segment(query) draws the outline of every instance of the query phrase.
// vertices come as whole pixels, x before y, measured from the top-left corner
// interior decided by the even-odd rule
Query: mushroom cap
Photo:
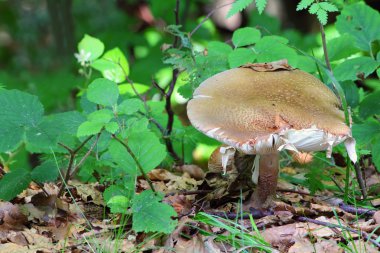
[[[311,74],[295,69],[287,68],[268,71],[260,71],[247,67],[242,67],[225,71],[215,75],[204,81],[195,91],[187,107],[188,116],[193,126],[207,135],[233,147],[247,154],[263,154],[285,149],[308,152],[313,151],[328,150],[351,136],[351,130],[345,123],[344,114],[340,107],[339,100],[329,88]]]

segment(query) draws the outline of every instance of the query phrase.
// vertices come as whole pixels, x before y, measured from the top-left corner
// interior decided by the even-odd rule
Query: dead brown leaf
[[[27,217],[22,213],[18,205],[13,205],[13,204],[9,202],[0,202],[0,230],[22,230],[27,221]]]

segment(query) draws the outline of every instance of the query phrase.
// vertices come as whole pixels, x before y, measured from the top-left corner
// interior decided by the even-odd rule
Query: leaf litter
[[[239,176],[226,177],[214,170],[205,173],[197,165],[188,165],[177,168],[172,172],[160,168],[152,170],[148,175],[156,189],[164,194],[163,202],[172,206],[177,214],[178,224],[175,230],[168,235],[139,232],[133,232],[130,218],[122,215],[111,214],[104,204],[103,195],[104,187],[98,183],[83,183],[76,181],[70,181],[70,194],[66,194],[61,198],[57,198],[58,188],[55,184],[44,184],[45,193],[33,184],[11,202],[0,202],[0,252],[54,252],[58,251],[71,252],[178,252],[182,253],[199,252],[263,252],[252,246],[234,243],[234,240],[240,240],[244,235],[253,236],[257,228],[262,237],[270,246],[271,252],[291,252],[295,253],[316,252],[344,252],[354,248],[359,252],[378,252],[378,248],[364,238],[363,234],[346,231],[346,227],[369,234],[373,239],[380,235],[380,211],[362,215],[358,215],[344,210],[332,192],[327,190],[318,191],[313,196],[308,189],[279,179],[276,206],[269,214],[254,218],[254,224],[246,217],[239,217],[240,210],[246,208],[241,200],[250,195],[249,189],[233,191]],[[196,217],[200,211],[216,219],[220,224],[209,223]],[[137,193],[149,188],[148,183],[142,178],[137,178]],[[298,220],[301,216],[309,217],[315,221],[333,225],[336,227],[329,227],[311,222]],[[299,175],[298,168],[287,167],[282,172],[291,175]],[[367,178],[371,186],[380,182],[375,172]],[[231,220],[237,226],[232,230],[233,225],[226,220]],[[233,234],[241,231],[241,235]]]

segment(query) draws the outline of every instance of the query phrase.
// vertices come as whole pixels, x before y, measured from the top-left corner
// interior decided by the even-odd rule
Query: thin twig
[[[146,181],[147,181],[153,192],[156,192],[151,180],[149,178],[143,169],[139,161],[131,149],[126,143],[121,140],[115,135],[113,133],[112,137],[122,145],[127,151],[131,156],[135,162],[140,172],[143,176]]]
[[[92,135],[88,137],[77,147],[78,148],[72,149],[69,147],[62,143],[59,143],[57,144],[63,147],[68,151],[70,156],[69,161],[67,166],[65,178],[64,178],[59,191],[58,196],[59,197],[61,196],[64,190],[65,186],[71,177],[71,171],[73,167],[74,161],[77,154],[84,146],[89,140],[91,140],[94,135]]]
[[[218,10],[222,8],[230,5],[234,3],[235,2],[230,2],[232,3],[229,3],[218,6],[209,12],[203,20],[189,33],[189,37],[191,37],[205,22]]]
[[[295,218],[297,221],[314,223],[315,224],[331,228],[338,228],[346,230],[350,232],[355,233],[361,236],[366,240],[374,244],[374,245],[380,249],[380,243],[375,240],[371,238],[371,236],[366,233],[367,232],[357,230],[352,228],[335,224],[327,222],[317,220],[301,216]]]
[[[98,133],[96,139],[90,148],[82,158],[79,162],[74,168],[72,171],[71,175],[70,173],[70,178],[72,178],[77,172],[80,167],[85,161],[92,152],[93,150],[96,146],[100,137],[101,133]]]

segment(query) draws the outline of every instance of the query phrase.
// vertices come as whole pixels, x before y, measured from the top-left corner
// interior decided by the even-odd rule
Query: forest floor
[[[111,214],[104,204],[102,193],[105,187],[97,183],[86,184],[75,181],[69,181],[69,191],[61,198],[57,200],[58,186],[53,184],[45,184],[43,192],[36,184],[31,186],[11,202],[0,202],[0,252],[159,252],[199,253],[208,252],[288,252],[296,253],[319,252],[380,252],[380,211],[345,204],[338,194],[329,190],[319,191],[312,195],[308,189],[288,182],[280,177],[277,193],[276,206],[269,212],[252,212],[252,215],[236,215],[248,205],[240,200],[250,194],[242,192],[232,195],[219,186],[215,189],[205,189],[205,176],[197,166],[189,165],[179,173],[174,173],[161,169],[156,169],[149,173],[149,177],[153,181],[155,189],[165,194],[164,201],[172,205],[178,213],[178,225],[175,231],[169,235],[146,233],[135,234],[131,228],[131,217]],[[366,172],[368,184],[379,184],[380,175],[370,168]],[[286,167],[281,170],[281,175],[302,175],[302,171],[296,168]],[[150,188],[147,182],[138,177],[137,192]],[[372,205],[379,205],[379,200],[372,200]]]

